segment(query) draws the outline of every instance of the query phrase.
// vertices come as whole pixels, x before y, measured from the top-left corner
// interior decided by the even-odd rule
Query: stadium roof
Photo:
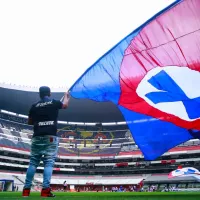
[[[60,111],[59,120],[61,121],[80,122],[99,123],[114,122],[118,122],[125,121],[121,113],[118,109],[113,103],[109,102],[101,103],[92,101],[86,99],[82,100],[71,98],[69,109]],[[39,100],[38,88],[27,88],[21,87],[11,86],[0,84],[0,109],[5,110],[19,114],[28,115],[29,109],[32,104]],[[63,88],[59,88],[57,89],[52,89],[52,97],[55,99],[61,99],[63,95]]]

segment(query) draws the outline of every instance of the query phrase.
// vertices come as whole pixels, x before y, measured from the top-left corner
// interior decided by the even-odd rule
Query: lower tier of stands
[[[181,177],[172,179],[168,179],[168,174],[146,174],[144,175],[142,174],[137,176],[133,175],[123,176],[78,176],[54,175],[52,176],[51,185],[54,191],[63,191],[63,182],[66,181],[67,185],[67,191],[71,190],[72,191],[86,191],[84,192],[91,191],[104,191],[111,192],[114,190],[119,191],[120,186],[125,189],[124,191],[134,192],[141,191],[149,191],[147,192],[156,191],[176,191],[180,190],[199,191],[200,189],[200,184],[194,178],[190,177]],[[14,180],[14,185],[18,187],[18,191],[22,191],[24,185],[25,179],[25,173],[6,171],[0,171],[0,179],[7,180]],[[32,191],[36,191],[41,189],[42,179],[42,174],[37,173],[34,178],[33,183]]]
[[[60,148],[59,149],[58,154],[61,156],[126,156],[124,157],[131,156],[142,156],[142,154],[140,150],[129,151],[127,152],[122,151],[122,148],[118,146],[114,147],[101,146],[97,147],[91,147],[75,148],[63,147],[63,145],[58,147]],[[0,147],[8,148],[17,150],[22,151],[30,152],[30,145],[31,147],[30,141],[17,141],[19,140],[5,138],[0,136]],[[180,153],[183,152],[196,151],[200,151],[200,146],[186,146],[184,147],[176,147],[168,151],[169,154],[173,154],[176,152]]]

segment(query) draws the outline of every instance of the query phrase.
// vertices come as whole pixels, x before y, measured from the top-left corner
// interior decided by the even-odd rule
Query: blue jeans
[[[42,187],[45,188],[46,188],[50,187],[50,183],[53,170],[54,163],[57,156],[58,148],[58,144],[59,142],[58,137],[54,136],[37,136],[32,139],[31,150],[30,160],[29,167],[27,170],[26,178],[24,188],[31,188],[32,184],[32,181],[37,168],[41,160],[43,160],[44,166],[43,179],[43,183]]]

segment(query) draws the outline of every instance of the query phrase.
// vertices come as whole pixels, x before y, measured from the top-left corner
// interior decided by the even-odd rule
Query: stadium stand
[[[54,176],[52,180],[52,187],[56,190],[62,190],[62,181],[67,180],[69,185],[72,183],[69,181],[73,179],[75,186],[75,190],[80,191],[94,190],[103,191],[106,187],[109,191],[122,185],[128,190],[134,186],[138,186],[139,182],[144,179],[144,185],[143,189],[150,191],[154,188],[158,190],[165,190],[170,187],[170,183],[180,190],[184,190],[188,186],[195,190],[199,190],[199,186],[196,180],[190,178],[169,180],[166,175],[171,171],[177,168],[180,164],[184,166],[189,166],[200,167],[200,151],[199,140],[191,140],[170,150],[155,161],[145,161],[141,152],[135,143],[129,131],[118,126],[114,128],[109,129],[109,127],[103,128],[92,126],[88,127],[71,125],[65,126],[59,129],[58,134],[60,138],[59,153],[54,168]],[[15,121],[11,121],[10,117],[0,119],[0,178],[5,177],[1,174],[7,174],[8,178],[12,178],[20,191],[24,182],[25,173],[29,163],[30,145],[33,132],[31,127],[23,123],[15,117]],[[33,190],[39,190],[41,186],[41,175],[43,171],[43,164],[41,163],[37,171],[37,175],[34,181]],[[133,174],[132,181],[128,181]],[[118,185],[113,183],[119,180]],[[109,174],[112,180],[108,180]],[[98,183],[102,185],[93,186]],[[99,176],[99,180],[94,178]],[[77,181],[83,184],[77,184]],[[138,179],[138,183],[134,182]],[[124,177],[119,179],[119,176]],[[82,183],[80,180],[84,180]]]

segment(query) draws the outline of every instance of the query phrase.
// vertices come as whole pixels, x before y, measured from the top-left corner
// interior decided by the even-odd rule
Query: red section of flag
[[[181,127],[189,129],[194,127],[200,130],[200,118],[190,122],[168,113],[163,112],[151,106],[139,96],[136,91],[138,85],[145,76],[147,72],[154,68],[159,67],[173,66],[186,67],[200,72],[200,0],[185,0],[178,4],[174,7],[159,16],[142,29],[138,35],[133,39],[127,49],[126,49],[120,71],[120,75],[121,95],[119,101],[120,105],[132,111],[154,117],[166,121],[171,122]]]

